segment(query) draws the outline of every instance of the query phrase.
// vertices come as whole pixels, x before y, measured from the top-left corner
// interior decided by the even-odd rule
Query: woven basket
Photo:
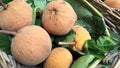
[[[21,64],[16,61],[15,60],[11,55],[8,55],[4,52],[0,50],[0,68],[40,68],[36,66],[26,66]]]
[[[92,0],[90,3],[98,10],[101,12],[104,17],[104,19],[106,23],[107,28],[110,30],[114,31],[116,33],[120,34],[120,10],[118,9],[108,7],[105,3],[100,0]],[[0,68],[39,68],[41,67],[33,66],[26,66],[19,63],[15,61],[15,59],[10,55],[5,54],[4,52],[0,50]],[[108,56],[108,53],[103,61],[103,64],[111,64],[111,68],[114,68],[117,64],[118,66],[117,62],[119,58],[119,54],[120,54],[119,52],[114,54],[109,54]],[[101,64],[100,66],[99,64],[97,68],[100,68]],[[117,59],[114,59],[115,58]]]
[[[107,25],[106,25],[108,29],[109,29],[115,32],[116,33],[120,33],[120,9],[112,8],[111,8],[104,3],[103,1],[99,0],[94,0],[90,3],[95,7],[97,8],[95,9],[98,9],[103,15]]]

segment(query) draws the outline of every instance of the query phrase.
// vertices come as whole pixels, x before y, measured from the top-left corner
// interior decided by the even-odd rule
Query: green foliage
[[[74,40],[75,36],[75,33],[72,29],[67,35],[61,36],[56,36],[55,39],[55,43],[62,42],[72,42]]]
[[[114,32],[109,30],[110,36],[114,39],[119,42],[120,40],[120,35]]]
[[[13,0],[2,0],[3,3],[7,4],[11,1]]]
[[[42,13],[44,10],[46,6],[47,2],[46,0],[27,0],[27,3],[30,4],[33,10],[33,25],[40,25],[41,27],[41,17]],[[35,17],[37,16],[40,16],[40,18]]]
[[[92,16],[90,15],[96,16],[102,18],[103,17],[101,13],[95,8],[94,9],[94,5],[93,7],[87,0],[65,0],[67,1],[71,4],[75,11],[77,10],[78,11],[82,11],[77,13],[78,15],[79,16],[89,15]],[[81,9],[79,9],[80,7]],[[81,7],[82,7],[83,8],[81,8]],[[79,14],[80,12],[80,15]],[[84,14],[81,14],[82,13]]]
[[[47,2],[46,0],[33,0],[34,2],[35,8],[36,6],[39,10],[40,8],[40,12],[43,12],[44,8],[45,9]]]
[[[0,49],[2,50],[8,54],[12,53],[10,51],[11,39],[9,36],[10,35],[2,34],[0,32]]]
[[[76,0],[66,0],[69,4],[70,2],[70,4],[73,8],[77,14],[78,18],[84,16],[88,15],[86,16],[92,16],[92,14],[89,10],[84,7],[82,3],[81,3]]]
[[[34,26],[35,25],[42,26],[42,22],[41,19],[36,19],[35,22]]]
[[[26,0],[26,1],[34,10],[35,6],[33,0]]]
[[[114,41],[111,37],[105,36],[100,36],[97,40],[91,39],[93,40],[88,40],[85,45],[85,47],[87,51],[87,53],[91,54],[97,57],[98,58],[104,59],[103,58],[106,56],[104,54],[113,49],[114,49],[114,48],[116,45],[117,44],[115,40]]]
[[[82,16],[84,17],[80,17],[76,23],[77,24],[78,24],[84,27],[88,30],[91,35],[93,39],[97,39],[99,36],[104,35],[104,34],[106,30],[105,22],[104,22],[102,18],[94,16]]]

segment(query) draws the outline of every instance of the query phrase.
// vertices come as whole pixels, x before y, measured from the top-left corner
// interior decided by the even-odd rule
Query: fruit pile
[[[44,9],[37,7],[34,13],[34,9],[30,6],[34,5],[30,5],[29,1],[16,0],[12,0],[14,1],[10,1],[7,5],[4,5],[2,1],[1,3],[2,7],[0,11],[0,39],[7,43],[8,41],[4,40],[5,39],[10,39],[8,44],[4,44],[0,41],[0,49],[7,53],[8,54],[13,56],[13,57],[18,63],[29,66],[37,66],[42,65],[43,68],[92,68],[96,67],[99,64],[103,64],[102,61],[105,57],[105,54],[114,49],[117,45],[118,39],[113,38],[109,33],[105,25],[103,18],[99,17],[102,14],[96,13],[96,16],[89,11],[82,7],[80,7],[77,9],[75,9],[75,4],[73,7],[72,3],[76,3],[79,6],[76,2],[68,0],[53,0],[48,2]],[[87,1],[81,1],[81,3],[85,3],[89,5]],[[79,8],[81,11],[81,13],[78,13]],[[39,4],[35,2],[37,6]],[[84,11],[88,13],[86,13],[82,12]],[[93,8],[88,7],[91,9]]]

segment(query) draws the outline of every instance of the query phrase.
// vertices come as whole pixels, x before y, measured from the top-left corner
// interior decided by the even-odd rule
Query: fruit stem
[[[6,10],[7,9],[7,5],[6,5],[0,0],[0,5]]]
[[[53,9],[52,12],[53,15],[56,14],[57,10],[55,9]]]
[[[0,30],[0,33],[9,34],[14,35],[15,37],[16,33],[16,32],[4,30]]]
[[[59,42],[58,45],[75,45],[77,43],[73,42]]]

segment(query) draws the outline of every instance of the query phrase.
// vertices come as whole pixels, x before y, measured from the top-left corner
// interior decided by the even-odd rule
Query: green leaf
[[[34,9],[35,8],[34,1],[32,0],[27,0],[26,2]]]
[[[66,0],[73,8],[75,11],[78,17],[78,18],[84,16],[88,15],[86,16],[92,16],[91,12],[86,8],[83,6],[84,5],[80,3],[76,0]]]
[[[85,47],[88,53],[93,55],[98,58],[104,58],[104,53],[97,48],[95,40],[88,40],[85,45]]]
[[[120,40],[120,35],[110,30],[109,29],[110,36],[114,39],[119,42]]]
[[[97,43],[97,47],[98,45],[100,50],[101,48],[101,51],[107,52],[113,49],[117,43],[116,41],[111,38],[107,36],[100,36],[98,40],[96,41]]]
[[[53,1],[51,0],[46,0],[49,1]]]
[[[92,3],[91,5],[87,0],[75,0],[84,5],[84,7],[85,7],[94,15],[92,16],[97,16],[98,17],[103,18],[103,16],[93,5],[92,7]]]
[[[84,27],[88,30],[91,35],[93,39],[97,39],[97,38],[105,33],[106,29],[105,23],[102,18],[94,16],[82,16],[84,17],[80,17],[76,23],[77,24],[78,24]]]
[[[0,32],[0,49],[2,50],[8,54],[10,54],[10,51],[11,39],[8,35],[4,34],[1,34]]]
[[[54,40],[54,36],[50,34],[49,33],[52,43]]]
[[[86,41],[85,46],[86,49],[88,53],[93,55],[97,57],[97,58],[101,58],[102,59],[106,56],[104,54],[113,49],[114,49],[115,45],[116,47],[117,42],[110,37],[108,36],[100,36],[96,41],[92,39],[93,40],[90,40]]]
[[[29,2],[33,4],[34,4],[33,11],[33,16],[34,14],[33,21],[33,25],[40,25],[41,27],[41,19],[40,19],[42,14],[41,14],[45,8],[47,3],[47,1],[45,0],[33,0]],[[38,15],[40,18],[39,19],[35,17]],[[32,3],[32,1],[33,1],[33,2]],[[40,14],[37,14],[38,13]]]
[[[103,17],[101,13],[93,6],[86,0],[65,0],[70,3],[76,12],[79,18],[79,16],[87,15],[91,15],[89,16],[93,15],[101,18]],[[81,14],[82,13],[84,14]]]
[[[35,25],[42,26],[42,21],[40,19],[36,19],[35,21]]]
[[[2,0],[3,3],[7,4],[11,1],[13,0]]]
[[[67,35],[61,36],[56,36],[55,39],[55,43],[62,42],[72,42],[74,40],[75,36],[75,33],[72,29]]]
[[[34,2],[35,7],[39,8],[39,9],[42,13],[45,8],[47,3],[47,1],[45,0],[33,0]]]

